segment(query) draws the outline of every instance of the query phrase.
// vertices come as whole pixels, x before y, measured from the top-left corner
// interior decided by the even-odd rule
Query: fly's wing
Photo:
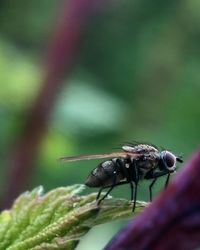
[[[125,158],[129,156],[134,157],[134,156],[136,157],[140,154],[128,152],[112,152],[114,153],[102,154],[85,155],[84,155],[68,157],[63,157],[59,159],[59,161],[64,162],[70,162],[74,161],[89,160],[102,159],[111,158],[118,158],[120,157]]]

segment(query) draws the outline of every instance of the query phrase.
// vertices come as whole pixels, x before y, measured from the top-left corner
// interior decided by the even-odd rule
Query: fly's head
[[[177,160],[179,162],[183,162],[181,158],[182,157],[178,157],[171,152],[166,150],[160,153],[160,169],[168,172],[171,173],[175,172],[176,168],[176,164]]]

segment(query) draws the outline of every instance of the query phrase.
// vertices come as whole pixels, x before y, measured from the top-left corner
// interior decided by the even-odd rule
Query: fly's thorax
[[[135,160],[135,163],[139,173],[140,178],[143,179],[146,174],[147,173],[152,170],[157,168],[158,167],[159,159],[159,153],[157,152],[153,152],[155,153],[151,153],[142,155]]]
[[[122,149],[127,152],[137,153],[142,154],[154,153],[158,152],[158,150],[155,146],[146,144],[138,144],[133,146],[125,145],[123,146]]]
[[[137,158],[136,160],[138,167],[144,167],[148,169],[151,169],[156,167],[159,161],[160,157],[159,158],[159,153],[155,152],[155,153],[144,154],[138,157]]]

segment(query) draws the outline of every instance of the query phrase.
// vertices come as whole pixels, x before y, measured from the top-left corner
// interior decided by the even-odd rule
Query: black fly
[[[176,168],[176,162],[183,162],[181,158],[175,155],[171,152],[166,150],[161,151],[156,147],[152,145],[137,143],[139,144],[129,144],[122,146],[123,152],[115,152],[107,154],[86,155],[71,157],[64,157],[59,159],[62,161],[75,161],[82,160],[101,159],[110,158],[110,159],[100,163],[95,169],[91,171],[85,183],[88,187],[100,187],[100,189],[97,196],[98,204],[107,197],[114,187],[126,184],[130,184],[131,194],[131,201],[133,201],[133,212],[135,209],[136,202],[137,196],[137,192],[138,182],[144,179],[149,180],[153,180],[149,186],[150,197],[150,201],[152,201],[152,188],[156,181],[158,177],[166,176],[165,188],[169,182],[170,174],[175,172]],[[108,188],[107,192],[104,196],[100,198],[102,190]]]

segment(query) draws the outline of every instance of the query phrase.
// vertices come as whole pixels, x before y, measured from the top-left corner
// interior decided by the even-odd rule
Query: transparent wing
[[[70,162],[74,161],[89,160],[101,159],[112,158],[116,158],[120,157],[124,158],[128,156],[135,156],[139,155],[135,153],[121,152],[112,152],[114,153],[102,154],[85,155],[84,155],[68,157],[63,157],[59,159],[59,161],[64,162]]]

